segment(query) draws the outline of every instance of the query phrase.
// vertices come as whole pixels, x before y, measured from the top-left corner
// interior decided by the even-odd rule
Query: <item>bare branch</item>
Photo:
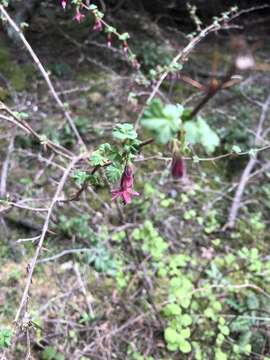
[[[6,193],[6,187],[8,172],[9,167],[10,163],[10,159],[12,151],[13,151],[15,134],[12,134],[11,137],[7,151],[6,157],[4,162],[3,162],[1,175],[0,184],[0,197],[4,197]]]
[[[48,86],[50,91],[56,102],[61,109],[68,122],[70,127],[74,133],[80,145],[82,145],[86,150],[86,147],[69,112],[66,109],[64,104],[58,95],[51,81],[47,72],[29,43],[26,39],[22,31],[12,19],[9,15],[4,6],[0,4],[0,10],[9,24],[15,31],[19,36],[32,58],[40,71],[46,82]]]
[[[234,198],[232,202],[228,217],[228,220],[223,229],[230,229],[234,228],[235,224],[241,204],[242,197],[246,186],[250,178],[252,171],[254,167],[257,162],[257,154],[250,158],[243,172],[238,185]],[[255,146],[259,145],[260,140],[263,129],[263,125],[266,119],[267,115],[270,105],[270,93],[267,98],[262,107],[262,109],[255,136]]]

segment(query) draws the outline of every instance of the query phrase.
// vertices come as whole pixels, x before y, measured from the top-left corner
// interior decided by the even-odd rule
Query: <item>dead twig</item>
[[[86,150],[86,146],[84,143],[70,114],[66,107],[58,95],[49,77],[48,73],[45,69],[38,57],[25,37],[22,31],[12,19],[8,13],[3,5],[0,5],[0,10],[4,17],[20,38],[40,71],[46,82],[53,97],[63,113],[68,122],[70,127],[75,135],[80,145],[82,145]]]
[[[15,134],[12,134],[11,137],[7,151],[6,157],[3,163],[2,167],[0,183],[0,197],[4,197],[6,193],[6,187],[7,181],[8,171],[10,164],[11,153],[12,153],[14,145]]]
[[[92,306],[89,300],[88,299],[86,288],[82,279],[79,267],[77,263],[75,263],[74,267],[74,271],[77,277],[78,281],[81,291],[83,294],[87,305],[90,318],[92,318],[93,319],[95,315],[94,314]]]
[[[40,142],[40,144],[44,146],[45,150],[47,148],[46,147],[50,149],[57,154],[67,158],[72,159],[74,155],[72,152],[66,149],[62,146],[55,143],[48,139],[43,135],[38,134],[28,123],[18,117],[16,113],[15,113],[11,110],[5,104],[0,101],[0,111],[4,112],[5,114],[0,113],[0,120],[3,120],[11,123],[19,127],[23,130],[29,135],[31,135]]]
[[[241,204],[242,197],[246,186],[250,178],[252,171],[254,167],[257,162],[257,153],[254,156],[250,158],[241,176],[236,192],[231,205],[229,213],[227,222],[223,228],[223,230],[230,229],[234,228],[235,224]],[[263,129],[263,125],[266,119],[267,115],[270,105],[270,93],[262,106],[262,109],[257,128],[255,136],[255,146],[259,145],[260,140]]]

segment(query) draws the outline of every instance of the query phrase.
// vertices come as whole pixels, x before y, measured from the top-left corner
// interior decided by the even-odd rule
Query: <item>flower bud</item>
[[[100,19],[96,19],[95,23],[93,27],[93,30],[99,32],[97,31],[101,31],[103,27],[102,22],[101,23]]]
[[[61,0],[61,5],[64,10],[65,10],[67,4],[67,0]]]
[[[122,175],[120,185],[122,189],[124,189],[131,188],[133,185],[133,174],[132,167],[128,165],[126,165]]]
[[[185,166],[183,158],[179,155],[174,154],[172,160],[171,169],[171,173],[174,178],[181,178],[184,176],[185,170]]]
[[[73,20],[77,21],[79,24],[85,17],[86,16],[82,14],[78,8],[76,11],[75,17],[74,15]]]
[[[112,35],[110,32],[107,36],[107,46],[110,47],[112,46]]]

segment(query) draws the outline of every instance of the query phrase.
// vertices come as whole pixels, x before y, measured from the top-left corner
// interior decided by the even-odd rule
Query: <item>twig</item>
[[[82,248],[80,249],[71,249],[65,250],[61,252],[60,253],[50,257],[38,260],[37,262],[38,264],[56,260],[57,259],[66,255],[77,253],[79,253],[88,252],[92,250],[88,248]]]
[[[222,27],[220,23],[223,19],[222,16],[221,18],[202,30],[201,30],[199,34],[190,41],[187,46],[178,53],[174,58],[166,71],[164,71],[157,83],[152,92],[147,100],[148,105],[151,101],[152,101],[161,85],[166,78],[170,72],[172,68],[179,63],[184,63],[187,59],[187,57],[202,40],[208,35],[212,32],[215,31],[220,30]],[[228,19],[227,22],[229,21]]]
[[[118,76],[117,73],[105,65],[98,61],[84,54],[83,55],[83,56],[87,61],[88,62],[95,65],[103,70],[104,70],[116,76],[116,77]],[[86,48],[86,46],[77,41],[73,38],[66,34],[62,29],[57,27],[58,32],[66,39],[70,42],[77,47],[82,50]],[[105,47],[108,49],[108,46]]]
[[[36,212],[46,212],[49,210],[46,208],[36,208],[23,205],[22,205],[19,203],[14,202],[10,201],[6,200],[8,201],[2,200],[4,201],[0,201],[0,206],[3,202],[3,205],[7,205],[7,207],[0,208],[0,213],[8,210],[13,207],[16,207],[25,210]]]
[[[225,230],[234,228],[235,224],[241,204],[242,197],[246,186],[250,178],[250,176],[254,167],[257,162],[257,153],[255,156],[251,157],[248,162],[243,172],[241,177],[233,200],[231,206],[229,213],[227,222],[223,228]],[[260,117],[255,136],[255,145],[256,147],[259,143],[263,129],[263,125],[266,119],[270,104],[270,93],[263,105]]]
[[[27,353],[25,359],[26,360],[30,360],[31,358],[31,343],[29,330],[28,327],[26,331],[27,345]]]
[[[232,285],[229,284],[227,285],[216,284],[200,288],[195,289],[190,293],[193,294],[199,292],[207,291],[210,289],[215,289],[213,288],[221,289],[225,288],[232,289],[242,289],[249,288],[254,290],[262,294],[269,299],[270,299],[270,295],[261,288],[254,284],[252,284],[246,283],[248,284]]]
[[[138,128],[140,119],[144,112],[146,107],[154,98],[157,94],[160,87],[168,75],[177,64],[183,64],[187,61],[187,57],[202,40],[211,33],[217,31],[221,29],[231,21],[244,14],[270,7],[267,5],[260,6],[254,7],[242,10],[233,14],[233,10],[230,11],[229,18],[226,18],[222,16],[207,27],[203,29],[200,33],[189,42],[187,46],[178,53],[173,59],[170,64],[167,68],[161,75],[146,102],[146,104],[141,111],[137,119],[135,126],[136,130]]]
[[[34,242],[40,238],[40,235],[30,238],[28,238],[18,239],[16,242],[16,243],[29,242],[29,241]]]
[[[221,80],[219,84],[212,88],[211,84],[206,94],[203,98],[192,111],[189,116],[189,119],[191,119],[195,117],[201,109],[201,108],[205,106],[209,100],[213,98],[220,90],[222,90],[224,84],[231,79],[232,75],[234,74],[235,68],[234,66],[231,66],[228,71],[224,78]]]
[[[6,193],[6,187],[8,171],[10,163],[10,160],[11,154],[13,150],[14,144],[15,134],[12,134],[7,151],[6,157],[3,163],[2,167],[0,185],[0,197],[4,197]]]
[[[74,266],[74,271],[77,277],[79,284],[81,290],[83,294],[87,305],[90,318],[92,318],[93,319],[95,315],[94,314],[92,307],[92,306],[89,300],[88,301],[87,292],[81,276],[78,264],[76,262]]]
[[[50,91],[56,102],[61,109],[68,122],[70,127],[74,133],[80,145],[82,145],[86,150],[86,146],[83,141],[80,135],[74,122],[66,108],[64,104],[58,95],[51,81],[47,72],[29,43],[26,39],[22,31],[12,19],[9,15],[4,6],[0,4],[0,10],[10,25],[15,31],[18,34],[29,53],[40,71],[46,82],[48,86]]]
[[[0,113],[0,119],[10,122],[24,130],[28,135],[31,135],[39,141],[41,145],[42,145],[49,148],[56,153],[60,155],[69,159],[72,159],[74,155],[72,152],[64,148],[64,147],[53,142],[42,135],[38,134],[28,123],[18,117],[17,114],[10,110],[5,104],[0,101],[0,111],[2,111],[8,114],[9,116]]]
[[[88,188],[88,184],[89,180],[87,178],[83,183],[78,191],[73,195],[70,198],[60,201],[64,203],[66,202],[77,201],[79,201],[81,194]],[[102,165],[98,165],[93,168],[90,172],[90,175],[94,175],[97,171],[112,164],[112,161],[108,161],[107,163],[101,166]],[[148,145],[152,143],[154,140],[151,138],[144,141],[139,144],[139,150],[143,147]]]

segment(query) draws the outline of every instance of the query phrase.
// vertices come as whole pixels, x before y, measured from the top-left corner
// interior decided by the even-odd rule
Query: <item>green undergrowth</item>
[[[30,80],[34,73],[34,66],[28,63],[26,64],[18,64],[14,58],[12,54],[10,49],[1,43],[0,56],[0,72],[7,80],[10,84],[13,90],[20,91],[26,90],[30,81]]]

